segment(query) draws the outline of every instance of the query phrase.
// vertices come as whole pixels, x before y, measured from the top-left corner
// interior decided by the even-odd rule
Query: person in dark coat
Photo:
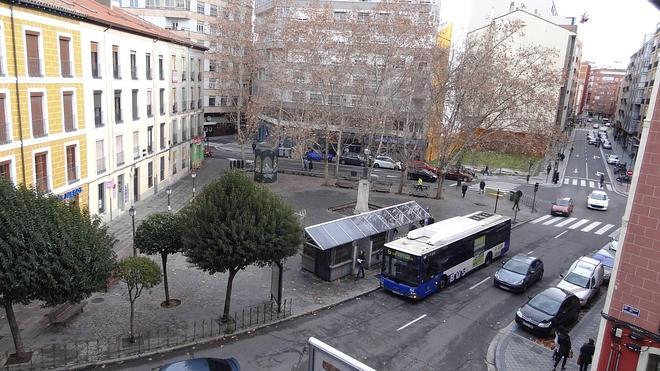
[[[365,277],[364,266],[365,260],[366,260],[364,251],[362,250],[361,250],[357,258],[358,270],[358,272],[356,276],[356,280],[360,278],[360,274],[361,275],[363,279]]]
[[[464,184],[463,186],[462,184],[461,190],[462,194],[462,198],[465,198],[466,193],[468,189],[468,186]]]
[[[579,371],[587,371],[588,366],[592,363],[592,360],[595,350],[594,340],[590,338],[587,343],[584,344],[580,349],[580,353],[578,357],[578,365],[580,366]]]
[[[480,193],[483,194],[485,193],[485,186],[486,184],[484,180],[481,180],[479,185],[480,189]]]
[[[564,330],[560,330],[557,341],[558,344],[557,357],[554,364],[553,370],[555,370],[561,359],[563,359],[561,369],[564,370],[565,368],[566,362],[569,357],[571,350],[571,342],[570,337]]]

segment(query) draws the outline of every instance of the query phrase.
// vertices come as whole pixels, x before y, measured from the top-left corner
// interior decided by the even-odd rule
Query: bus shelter
[[[432,216],[425,209],[414,201],[408,202],[331,221],[311,226],[305,228],[305,241],[302,256],[302,268],[312,272],[324,280],[332,281],[351,274],[356,270],[357,257],[360,251],[364,251],[366,259],[365,268],[381,265],[384,244],[395,238],[399,228],[406,226],[405,233],[409,225],[416,225]]]

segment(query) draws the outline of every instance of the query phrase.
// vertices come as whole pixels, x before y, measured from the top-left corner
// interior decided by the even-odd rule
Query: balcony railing
[[[32,125],[33,137],[36,138],[40,138],[46,136],[45,128],[43,119],[33,118],[32,119]]]
[[[152,111],[152,106],[153,105],[149,104],[147,106],[147,115],[148,117],[152,117],[153,116]]]
[[[135,65],[132,65],[131,68],[131,77],[133,80],[137,80],[138,79],[137,68]]]
[[[101,157],[103,158],[97,158],[96,162],[97,174],[100,174],[106,172],[105,157]]]
[[[50,177],[48,176],[45,176],[41,177],[35,177],[35,188],[43,192],[47,192],[50,191],[50,181],[49,183]]]
[[[76,130],[76,124],[75,126],[76,120],[76,118],[75,113],[71,118],[70,120],[65,117],[65,123],[64,121],[65,131],[67,132],[71,132]]]
[[[148,80],[152,80],[152,77],[151,70],[149,67],[146,71],[146,79]]]
[[[177,113],[177,105],[175,102],[172,106],[172,113]]]
[[[79,166],[67,164],[67,180],[68,184],[71,184],[76,182],[80,179],[79,178],[78,174],[80,173],[79,168]]]
[[[94,117],[95,127],[98,128],[102,127],[104,126],[102,118],[102,112],[100,107],[94,107]]]
[[[92,64],[92,77],[96,79],[102,78],[101,77],[101,72],[100,74],[101,68],[101,67],[99,63],[95,63],[97,64]]]
[[[200,72],[198,72],[198,76],[197,80],[200,81],[202,81],[202,73]]]
[[[116,79],[121,79],[121,70],[120,65],[113,65],[113,77]]]
[[[71,66],[72,64],[70,60],[62,60],[60,61],[61,67],[61,75],[64,77],[73,77],[72,72]]]
[[[133,159],[136,160],[140,158],[140,149],[139,145],[133,147]]]
[[[195,79],[195,73],[193,72],[191,72],[190,77],[191,81],[194,81]]]
[[[117,166],[120,166],[124,164],[125,163],[124,156],[124,152],[122,151],[116,153],[116,161]]]
[[[27,57],[28,69],[28,76],[33,77],[41,77],[42,75],[41,66],[41,62],[40,58]]]

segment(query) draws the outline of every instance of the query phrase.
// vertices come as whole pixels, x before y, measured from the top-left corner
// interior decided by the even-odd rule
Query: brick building
[[[618,93],[621,82],[625,75],[626,71],[621,69],[599,68],[592,68],[587,79],[587,92],[584,110],[588,112],[590,116],[596,116],[612,118],[616,112],[617,108]]]
[[[642,126],[641,140],[628,202],[622,221],[620,240],[600,326],[593,368],[601,371],[630,370],[657,370],[660,366],[660,97],[657,84],[652,91],[647,117]],[[660,76],[656,69],[655,77]]]
[[[588,79],[591,72],[591,64],[587,61],[583,61],[580,65],[577,80],[577,91],[575,97],[575,101],[573,106],[574,110],[573,115],[575,116],[579,116],[583,114],[587,95]]]

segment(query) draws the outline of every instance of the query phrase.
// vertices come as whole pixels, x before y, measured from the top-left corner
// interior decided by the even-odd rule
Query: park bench
[[[350,179],[342,178],[336,179],[335,186],[342,188],[348,188],[353,189],[357,187],[357,181]]]
[[[430,186],[426,185],[422,185],[421,187],[421,191],[417,186],[412,186],[410,192],[408,193],[412,196],[421,197],[429,197],[429,192]]]
[[[47,314],[48,319],[51,324],[62,324],[66,326],[66,322],[75,315],[83,312],[83,308],[87,303],[87,301],[81,301],[80,303],[76,303],[68,302],[57,306]]]
[[[376,181],[372,183],[371,190],[378,192],[382,192],[389,193],[393,184],[390,182],[379,181]]]

